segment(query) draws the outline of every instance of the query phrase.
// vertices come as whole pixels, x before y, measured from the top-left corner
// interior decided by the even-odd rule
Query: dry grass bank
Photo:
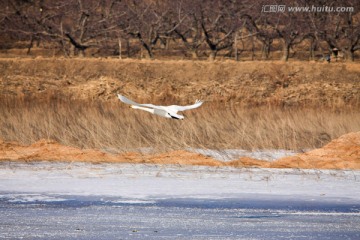
[[[249,62],[219,61],[211,62],[178,60],[180,61],[99,59],[93,58],[75,59],[47,58],[25,59],[0,59],[0,96],[7,97],[28,97],[45,99],[50,95],[76,100],[111,102],[117,102],[116,93],[121,93],[138,101],[151,102],[158,104],[188,104],[198,99],[228,107],[278,106],[291,108],[296,107],[320,107],[341,108],[351,106],[360,107],[360,63],[326,63],[304,62],[253,61]]]
[[[205,102],[201,108],[184,112],[185,120],[181,121],[167,119],[152,115],[141,111],[130,109],[119,101],[115,103],[90,103],[86,101],[79,101],[52,99],[45,101],[30,100],[16,98],[12,99],[7,98],[2,100],[0,107],[0,139],[7,141],[16,141],[23,144],[31,144],[41,139],[49,139],[54,140],[64,145],[85,148],[105,149],[111,152],[119,152],[136,151],[142,148],[151,148],[159,152],[191,148],[230,149],[234,148],[239,149],[291,149],[296,150],[317,148],[346,133],[360,131],[360,112],[347,110],[315,109],[306,109],[298,108],[291,110],[267,107],[251,109],[235,108],[220,108],[213,104]]]

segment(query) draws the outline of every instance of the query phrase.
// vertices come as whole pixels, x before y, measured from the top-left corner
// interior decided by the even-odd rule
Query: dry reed
[[[32,100],[7,99],[1,101],[0,110],[0,138],[6,141],[17,141],[24,144],[30,144],[42,138],[54,140],[66,145],[84,148],[96,148],[114,152],[137,151],[149,148],[156,151],[165,151],[178,149],[195,148],[224,149],[288,149],[297,150],[320,147],[332,139],[346,133],[360,130],[360,112],[345,110],[341,111],[305,109],[285,110],[279,108],[231,109],[220,108],[206,103],[200,108],[195,110],[184,112],[186,118],[182,121],[166,119],[143,112],[130,109],[120,103],[114,104],[63,101],[58,99],[49,99],[44,102]]]

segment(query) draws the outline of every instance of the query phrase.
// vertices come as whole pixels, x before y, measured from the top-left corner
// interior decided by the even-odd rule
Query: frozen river
[[[116,164],[52,163],[20,163],[2,162],[0,166],[0,239],[360,239],[360,171],[334,171],[275,169],[243,169],[204,167]]]

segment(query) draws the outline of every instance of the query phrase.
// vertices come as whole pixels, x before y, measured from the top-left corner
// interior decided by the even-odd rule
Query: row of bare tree
[[[288,61],[291,52],[297,45],[307,43],[311,60],[315,57],[315,50],[321,48],[322,52],[328,53],[332,49],[336,48],[342,52],[347,60],[354,61],[355,52],[360,49],[360,2],[356,0],[347,0],[343,1],[335,0],[277,0],[275,5],[269,5],[268,1],[236,0],[79,0],[0,0],[0,30],[2,38],[2,48],[12,48],[16,42],[29,42],[29,52],[34,43],[45,43],[49,46],[61,49],[66,56],[83,55],[89,49],[107,50],[109,55],[113,54],[121,55],[125,51],[129,58],[137,47],[139,51],[144,51],[149,58],[154,58],[154,54],[164,50],[181,53],[196,58],[206,53],[209,59],[214,60],[220,51],[226,52],[237,59],[245,49],[251,49],[253,54],[257,51],[261,51],[261,59],[267,59],[273,51],[277,50],[273,43],[281,43],[282,59]],[[326,11],[325,6],[334,9],[338,7],[352,7],[344,12]],[[298,11],[289,11],[288,7],[299,7]],[[310,12],[300,8],[309,6]],[[313,7],[322,7],[315,11]],[[285,5],[285,9],[277,8]]]

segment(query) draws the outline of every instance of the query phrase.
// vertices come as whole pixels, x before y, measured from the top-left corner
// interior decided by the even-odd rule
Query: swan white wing
[[[152,104],[140,104],[133,101],[127,98],[126,97],[119,94],[118,95],[119,100],[123,102],[124,103],[137,106],[140,106],[152,108],[158,108],[160,107]]]
[[[170,110],[176,113],[179,111],[183,111],[192,109],[197,108],[201,106],[203,102],[199,100],[196,100],[196,102],[194,104],[185,106],[181,106],[173,105],[168,107]]]

